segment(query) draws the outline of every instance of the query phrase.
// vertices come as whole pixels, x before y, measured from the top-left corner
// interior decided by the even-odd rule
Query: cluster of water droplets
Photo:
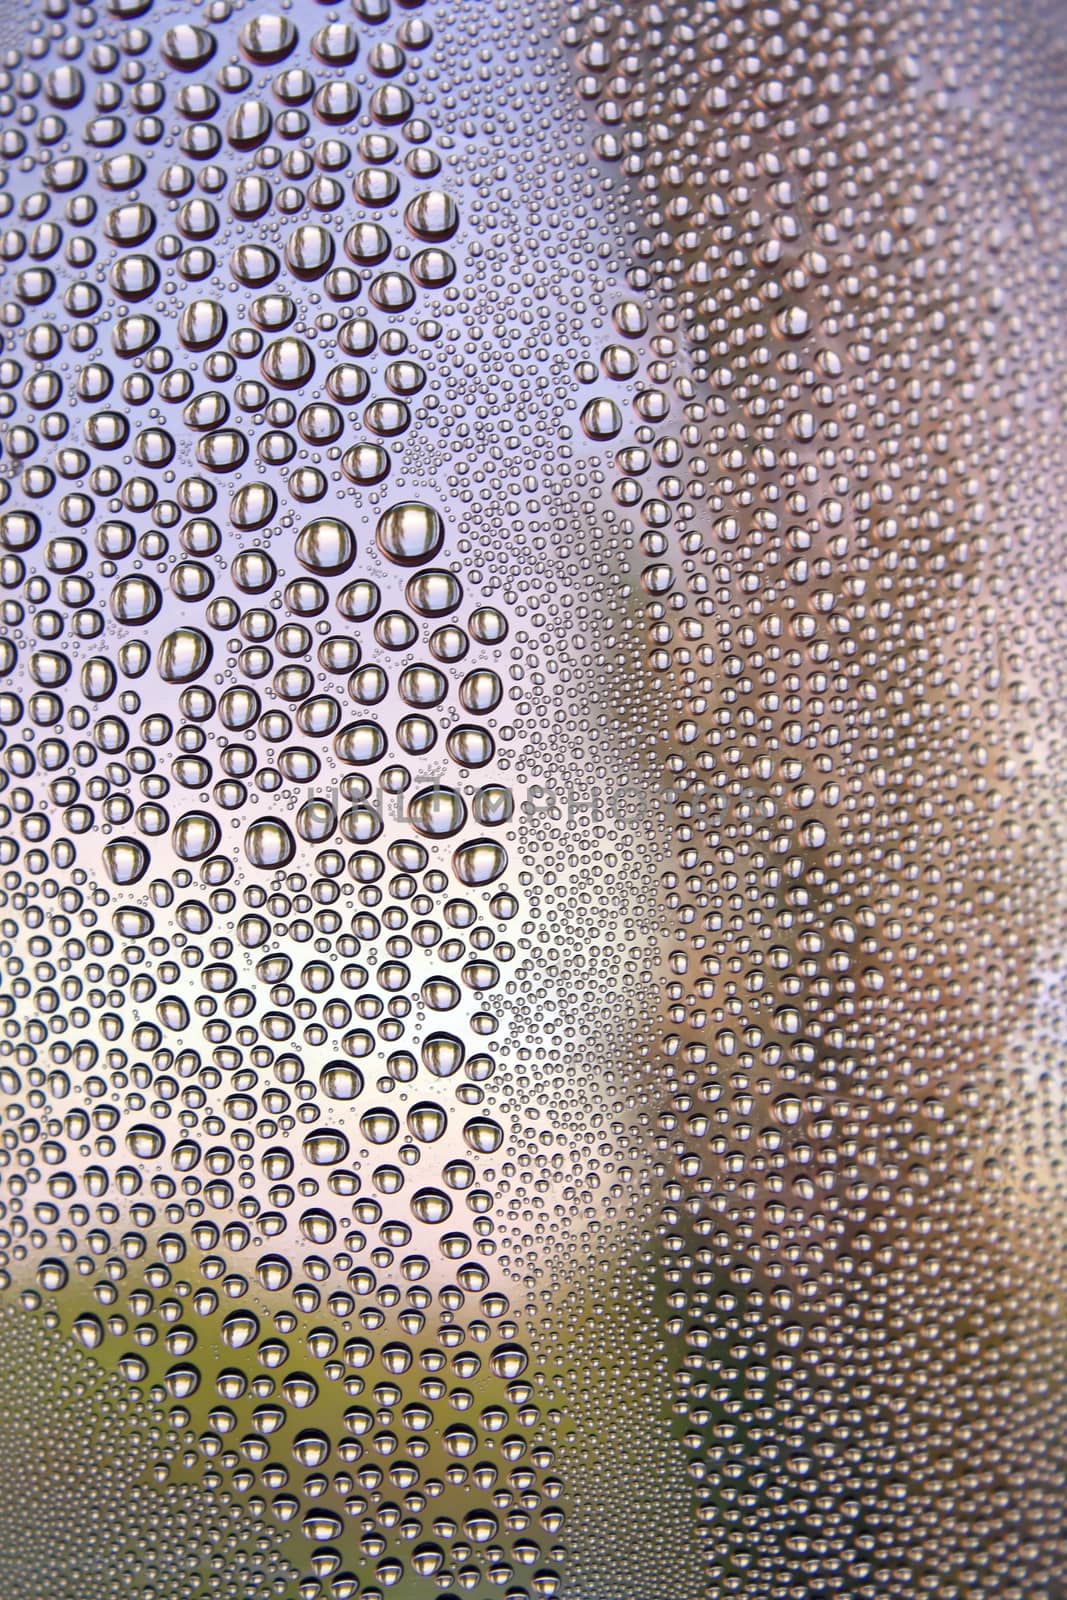
[[[4,1596],[380,1600],[387,1593],[513,1600],[719,1600],[725,1596],[1046,1600],[1063,1559],[1062,780],[1058,437],[1063,433],[1061,61],[1015,18],[941,5],[535,4],[353,0],[349,6],[26,2],[0,24],[0,616],[0,1248],[0,1476],[13,1553],[0,1556]]]

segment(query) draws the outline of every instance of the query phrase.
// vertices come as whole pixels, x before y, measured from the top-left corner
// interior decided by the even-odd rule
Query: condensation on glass
[[[0,1591],[6,1600],[420,1600],[818,1600],[1053,1600],[1065,1569],[1064,918],[1065,7],[1015,4],[360,0],[345,5],[19,0],[0,21],[0,1246]]]

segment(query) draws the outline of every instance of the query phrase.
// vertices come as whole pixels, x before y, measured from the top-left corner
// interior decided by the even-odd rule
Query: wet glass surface
[[[1064,62],[1062,5],[639,3],[356,0],[349,6],[20,0],[0,20],[0,1584],[3,1600],[402,1600],[1057,1599],[1065,1563],[1064,1115]]]

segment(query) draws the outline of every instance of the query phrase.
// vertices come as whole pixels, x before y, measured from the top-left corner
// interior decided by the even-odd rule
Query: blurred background
[[[0,1247],[0,1589],[6,1600],[501,1597],[507,1600],[1055,1599],[1065,1571],[1063,641],[1063,7],[673,0],[662,4],[358,0],[349,5],[20,0],[0,24],[0,608]]]

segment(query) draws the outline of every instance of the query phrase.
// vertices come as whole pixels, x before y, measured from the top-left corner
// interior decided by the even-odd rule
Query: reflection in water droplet
[[[103,848],[103,859],[109,878],[118,886],[135,884],[143,877],[148,868],[150,858],[144,843],[124,836],[110,842]]]
[[[453,864],[460,881],[471,886],[484,885],[498,878],[506,868],[508,857],[504,848],[494,840],[486,838],[472,841],[459,847],[453,854]]]
[[[349,1100],[357,1098],[363,1090],[363,1078],[359,1070],[350,1064],[342,1061],[332,1062],[323,1069],[320,1080],[324,1091],[330,1098],[341,1100]]]
[[[165,635],[158,652],[158,668],[160,676],[165,682],[175,684],[191,683],[202,676],[211,662],[213,651],[212,645],[208,637],[197,628],[183,627]]]
[[[245,834],[244,849],[249,862],[255,867],[265,870],[274,870],[289,863],[295,854],[295,842],[288,826],[280,819],[269,819],[263,818],[251,824]]]
[[[376,528],[376,538],[379,549],[389,560],[404,565],[415,565],[434,558],[444,542],[444,527],[439,513],[431,507],[421,502],[407,501],[391,506],[379,517]]]
[[[327,575],[334,575],[347,571],[355,558],[356,544],[352,530],[346,523],[334,518],[317,518],[304,526],[297,538],[296,556],[308,570]]]
[[[447,838],[460,831],[466,822],[467,809],[461,795],[455,790],[435,787],[418,792],[409,802],[408,815],[412,824],[419,833],[431,838]]]

